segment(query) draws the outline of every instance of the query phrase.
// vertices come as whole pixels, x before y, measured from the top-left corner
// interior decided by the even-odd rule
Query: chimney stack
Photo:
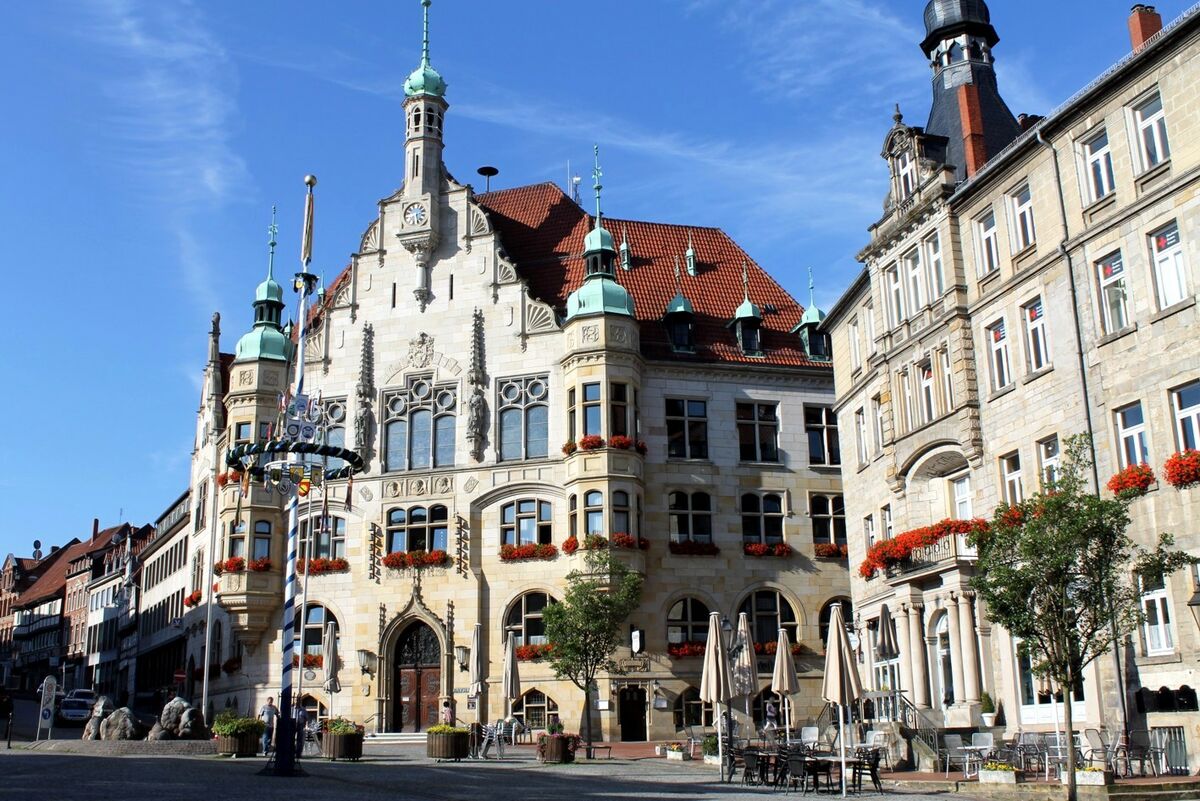
[[[1135,52],[1141,49],[1149,39],[1161,30],[1163,26],[1161,15],[1151,6],[1139,3],[1133,6],[1128,21],[1132,48]]]
[[[966,177],[971,177],[985,164],[988,158],[984,134],[984,125],[978,86],[972,83],[958,85],[958,107],[963,140]]]
[[[97,539],[99,531],[99,519],[94,517],[93,522],[92,538],[93,543]]]

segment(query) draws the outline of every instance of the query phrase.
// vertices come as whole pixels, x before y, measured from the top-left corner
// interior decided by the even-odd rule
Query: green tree
[[[568,679],[584,692],[584,716],[588,753],[590,757],[592,741],[590,690],[598,673],[621,674],[621,668],[612,656],[622,641],[622,625],[641,600],[642,577],[615,559],[608,548],[586,550],[586,570],[572,570],[566,577],[568,588],[561,602],[548,605],[543,612],[547,640],[552,644],[550,662],[558,677]]]
[[[1061,475],[1031,498],[1016,505],[1000,504],[987,528],[970,535],[979,555],[972,584],[987,604],[989,616],[1017,637],[1035,672],[1049,676],[1064,692],[1065,731],[1072,732],[1071,690],[1082,682],[1084,668],[1140,625],[1141,613],[1137,576],[1171,572],[1194,559],[1173,549],[1171,535],[1163,533],[1152,551],[1140,548],[1125,534],[1130,522],[1129,507],[1136,496],[1103,497],[1090,491],[1086,476],[1091,466],[1090,441],[1084,434],[1067,438]],[[1076,800],[1074,749],[1067,748],[1068,799]]]

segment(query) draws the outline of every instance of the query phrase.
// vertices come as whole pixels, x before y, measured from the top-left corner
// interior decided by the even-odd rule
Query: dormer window
[[[692,322],[689,315],[681,314],[675,314],[667,321],[667,328],[673,350],[680,352],[690,352],[694,351]]]
[[[899,191],[900,199],[906,199],[914,193],[917,186],[917,176],[916,161],[912,149],[906,149],[896,158],[896,173]]]
[[[754,356],[762,355],[760,332],[760,324],[758,320],[753,318],[738,319],[737,326],[738,340],[744,354]]]

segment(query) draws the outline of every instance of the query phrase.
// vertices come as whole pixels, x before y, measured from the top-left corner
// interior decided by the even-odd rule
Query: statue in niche
[[[467,438],[471,445],[472,457],[477,462],[482,460],[483,442],[483,435],[487,411],[485,401],[482,390],[476,386],[468,402]]]

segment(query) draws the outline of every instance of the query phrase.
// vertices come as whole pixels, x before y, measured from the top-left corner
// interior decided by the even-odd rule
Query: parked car
[[[83,725],[91,716],[93,702],[80,698],[66,698],[60,703],[57,715],[58,721],[63,724],[74,724]]]
[[[95,691],[91,689],[81,688],[83,689],[75,689],[67,693],[64,700],[69,699],[76,699],[85,701],[90,704],[94,704],[97,697]]]

